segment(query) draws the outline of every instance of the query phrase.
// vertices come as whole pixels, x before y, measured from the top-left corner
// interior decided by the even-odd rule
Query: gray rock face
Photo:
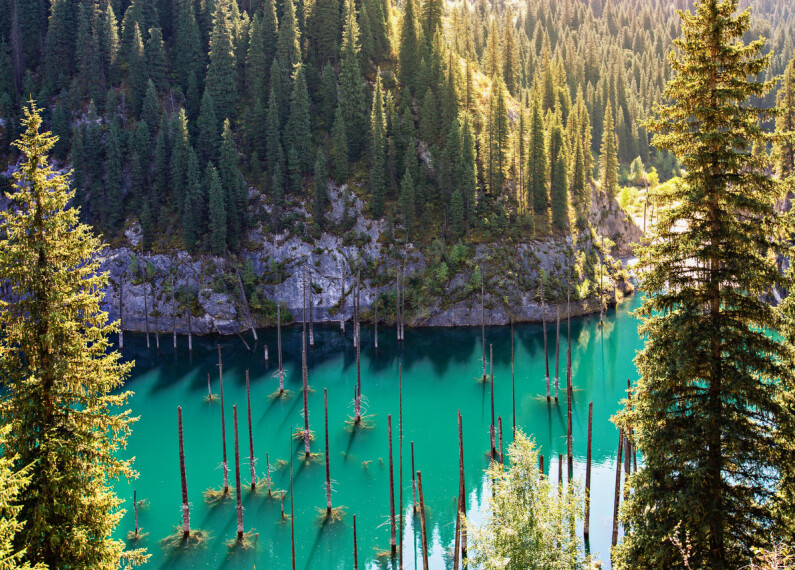
[[[135,257],[130,248],[109,249],[100,252],[101,270],[109,272],[110,284],[104,293],[103,309],[113,321],[120,318],[120,291],[123,298],[121,317],[124,330],[170,332],[176,328],[177,334],[235,334],[251,326],[236,289],[228,290],[221,277],[235,272],[224,259],[205,256],[192,257],[183,252]],[[592,298],[567,304],[541,304],[536,290],[529,288],[528,283],[537,283],[542,271],[559,283],[567,282],[573,239],[549,238],[511,245],[498,243],[471,247],[472,257],[459,273],[450,275],[433,302],[416,314],[407,313],[407,323],[411,326],[468,326],[481,324],[481,302],[479,292],[471,289],[472,268],[481,266],[488,284],[484,301],[483,320],[487,325],[505,325],[511,322],[529,322],[555,318],[558,310],[563,317],[569,309],[573,316],[599,311],[599,300]],[[345,320],[352,318],[356,274],[353,270],[358,260],[369,260],[370,275],[380,274],[380,293],[394,291],[395,254],[378,241],[386,229],[385,221],[371,221],[362,214],[364,204],[351,192],[351,213],[357,219],[353,231],[358,235],[365,233],[371,238],[364,247],[343,245],[342,238],[326,233],[313,244],[288,234],[266,234],[256,229],[249,233],[248,240],[261,245],[258,249],[244,252],[241,257],[250,264],[256,275],[264,275],[273,263],[284,264],[286,277],[281,283],[264,285],[257,293],[286,307],[298,322],[310,316],[303,314],[302,268],[306,267],[307,283],[306,293],[311,303],[313,319],[318,322],[340,321],[342,300]],[[614,241],[619,253],[631,252],[631,243],[639,241],[641,232],[614,202],[609,208],[607,199],[595,191],[591,215],[592,221],[599,231]],[[404,249],[406,273],[409,278],[435,266],[439,262],[408,244]],[[360,293],[360,306],[366,313],[371,307],[377,292],[372,281],[363,277]],[[331,219],[342,219],[342,188],[330,184],[329,190],[332,206]],[[633,292],[632,285],[605,273],[605,282],[614,286],[619,299]],[[588,235],[578,237],[577,249],[588,256],[594,247]],[[140,238],[140,227],[133,226],[125,233],[133,248]],[[140,266],[148,276],[142,283]],[[188,300],[186,290],[192,291]]]

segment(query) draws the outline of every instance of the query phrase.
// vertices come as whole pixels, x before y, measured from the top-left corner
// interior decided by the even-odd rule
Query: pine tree
[[[140,113],[147,86],[148,75],[143,43],[141,33],[136,24],[133,34],[132,42],[128,56],[129,68],[130,101],[133,112],[137,117]]]
[[[322,230],[325,226],[325,211],[328,201],[328,179],[326,169],[326,158],[323,152],[322,147],[318,147],[314,168],[314,221],[316,226]]]
[[[374,218],[379,219],[383,214],[386,189],[386,123],[384,113],[384,101],[380,73],[377,74],[370,119],[370,137],[371,153],[370,162],[371,210]]]
[[[246,230],[245,218],[246,218],[247,189],[238,165],[238,152],[231,129],[230,121],[226,119],[223,126],[222,139],[218,164],[218,173],[225,196],[224,201],[227,224],[226,239],[227,247],[233,251],[238,251]]]
[[[615,198],[618,187],[618,161],[616,143],[616,136],[613,124],[613,114],[611,105],[608,103],[605,113],[600,160],[600,169],[602,174],[601,187],[611,202]]]
[[[276,57],[289,75],[292,74],[296,65],[301,63],[302,59],[300,44],[301,38],[296,18],[295,5],[293,0],[284,0],[284,7],[282,19],[279,23],[279,29],[276,53]]]
[[[185,198],[183,230],[183,237],[186,249],[190,252],[195,252],[197,242],[202,233],[204,221],[204,216],[207,206],[204,196],[196,151],[195,153],[191,148],[188,155],[186,181],[187,185]]]
[[[237,64],[234,48],[234,42],[232,26],[230,16],[229,0],[218,0],[213,19],[213,27],[209,49],[209,63],[207,71],[206,86],[212,96],[220,119],[234,117],[238,94],[236,74]]]
[[[161,29],[159,28],[150,28],[149,35],[145,48],[145,53],[149,77],[154,83],[157,89],[163,91],[167,85],[167,70],[166,56]]]
[[[407,168],[402,178],[399,202],[401,215],[402,224],[406,234],[406,239],[410,240],[413,235],[416,215],[415,202],[416,202],[415,191],[415,186],[409,168]]]
[[[420,40],[419,27],[417,19],[417,11],[416,0],[407,0],[404,4],[404,10],[400,34],[399,55],[399,62],[400,80],[401,84],[410,90],[415,90],[420,59]]]
[[[310,118],[309,98],[305,76],[304,66],[298,64],[295,69],[290,106],[290,116],[285,129],[284,142],[287,148],[295,148],[298,154],[299,163],[302,172],[309,172],[314,158],[312,151],[313,147]]]
[[[121,129],[117,119],[112,121],[106,134],[105,149],[105,201],[107,205],[107,218],[105,222],[106,226],[112,230],[118,227],[123,218],[123,191],[122,187],[123,175],[123,161],[121,141]]]
[[[338,184],[342,184],[347,180],[348,172],[348,157],[349,153],[348,149],[346,129],[341,105],[338,104],[331,133],[331,147],[332,173]]]
[[[78,210],[66,206],[75,194],[69,190],[69,179],[48,167],[48,155],[55,141],[48,133],[40,133],[41,119],[32,102],[23,119],[24,133],[16,145],[24,159],[15,177],[15,190],[11,197],[14,206],[0,214],[0,276],[15,299],[14,303],[0,303],[0,319],[4,324],[0,339],[0,376],[3,380],[2,422],[11,429],[3,446],[4,455],[18,468],[30,465],[31,482],[20,499],[19,519],[27,522],[16,535],[16,545],[26,549],[25,560],[57,567],[112,569],[125,562],[142,563],[148,558],[141,550],[127,551],[123,541],[111,537],[122,515],[121,500],[113,491],[112,482],[119,477],[135,478],[131,461],[119,457],[133,420],[128,411],[117,411],[132,395],[127,391],[119,392],[133,364],[122,363],[120,353],[109,351],[108,336],[117,330],[117,323],[109,323],[101,309],[102,291],[108,284],[108,274],[99,272],[100,241],[78,219]]]
[[[201,34],[197,22],[194,7],[194,2],[190,0],[177,0],[177,18],[174,45],[174,69],[177,73],[182,90],[187,93],[191,79],[195,81],[202,72],[204,61]]]
[[[215,104],[209,89],[205,89],[201,102],[200,113],[197,122],[198,133],[197,142],[197,147],[203,163],[218,160],[218,153],[219,149],[218,142],[220,138],[218,132],[219,123],[215,109]]]
[[[568,181],[568,157],[564,132],[558,115],[555,114],[549,137],[550,181],[550,190],[552,221],[557,230],[566,231],[569,227],[569,206]]]
[[[624,540],[612,553],[619,567],[677,568],[683,565],[680,551],[668,537],[677,529],[687,540],[691,568],[741,568],[752,556],[752,548],[765,545],[770,538],[770,518],[778,485],[792,490],[792,410],[783,409],[781,396],[793,387],[792,352],[777,336],[782,330],[781,314],[768,305],[764,296],[774,287],[792,288],[791,280],[780,271],[775,258],[786,249],[778,237],[788,230],[773,206],[784,192],[763,170],[764,162],[750,154],[751,144],[764,136],[758,124],[762,110],[750,101],[769,92],[773,84],[755,79],[765,74],[771,56],[762,54],[764,39],[745,44],[742,39],[749,28],[750,12],[736,13],[738,0],[706,0],[697,4],[695,13],[683,12],[682,37],[675,41],[677,51],[668,58],[674,73],[648,126],[655,133],[653,145],[676,154],[685,169],[683,184],[658,193],[659,228],[640,250],[644,297],[639,313],[645,346],[635,359],[641,376],[632,394],[631,406],[620,413],[617,423],[626,430],[631,425],[637,450],[644,458],[643,466],[629,479],[632,490],[622,512],[626,522]]]
[[[318,0],[314,5],[309,24],[314,45],[317,64],[319,68],[328,63],[333,63],[338,60],[342,26],[340,20],[341,13],[339,0]]]
[[[795,56],[788,65],[785,71],[780,89],[777,96],[777,106],[779,113],[776,118],[776,130],[779,137],[774,146],[774,154],[776,161],[777,172],[783,178],[795,173]]]
[[[210,250],[213,255],[220,256],[224,256],[227,248],[227,221],[226,212],[225,195],[218,172],[212,164],[208,164],[205,174],[205,178],[204,185],[207,189],[209,200],[208,215],[209,213],[209,238]]]
[[[349,157],[350,161],[357,161],[361,156],[364,146],[367,130],[367,122],[364,83],[361,73],[358,60],[358,27],[356,19],[356,11],[352,0],[346,0],[346,19],[343,36],[342,59],[340,75],[341,98],[340,104],[346,129]]]

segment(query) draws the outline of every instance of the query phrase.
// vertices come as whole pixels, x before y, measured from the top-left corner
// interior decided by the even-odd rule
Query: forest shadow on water
[[[303,444],[289,435],[304,425],[301,373],[301,325],[283,328],[282,337],[286,395],[278,399],[276,330],[259,330],[257,343],[246,333],[249,351],[239,337],[194,337],[192,355],[187,350],[187,338],[180,336],[175,354],[171,335],[161,335],[159,355],[152,334],[147,352],[145,334],[125,334],[124,359],[137,361],[126,387],[136,392],[129,404],[137,417],[125,456],[134,456],[138,480],[115,485],[128,510],[116,533],[121,537],[133,528],[132,489],[140,499],[139,526],[149,535],[140,542],[152,555],[148,568],[290,568],[290,496],[283,497],[287,521],[281,518],[281,501],[263,488],[268,454],[273,490],[290,490],[290,453],[293,456],[296,568],[351,568],[353,560],[352,514],[357,516],[358,561],[362,568],[394,568],[397,563],[378,555],[389,549],[389,458],[387,416],[392,418],[396,511],[400,509],[399,462],[399,364],[403,375],[403,489],[405,568],[422,567],[418,521],[412,513],[412,441],[414,445],[414,469],[422,471],[432,569],[451,567],[458,475],[457,412],[462,412],[468,516],[479,522],[490,491],[483,470],[488,466],[491,386],[475,381],[482,374],[481,328],[407,329],[405,342],[398,344],[394,328],[379,326],[379,350],[374,349],[374,327],[362,328],[361,373],[367,429],[349,427],[356,379],[356,354],[349,325],[343,337],[337,323],[314,326],[315,346],[308,349],[309,423],[314,435],[310,450],[320,456],[305,462]],[[572,320],[574,479],[584,480],[589,401],[594,403],[592,499],[590,548],[608,565],[618,431],[609,421],[625,394],[627,379],[637,380],[633,359],[641,345],[635,319],[628,313],[640,303],[637,296],[607,313],[603,327],[597,315]],[[502,418],[505,449],[511,441],[514,404],[516,426],[532,436],[545,458],[545,471],[557,481],[558,455],[566,452],[566,407],[565,384],[567,324],[563,318],[560,328],[559,367],[561,379],[559,401],[546,402],[543,329],[539,323],[513,326],[515,405],[512,400],[511,327],[486,327],[486,355],[493,348],[495,415]],[[213,394],[219,395],[218,346],[223,360],[225,428],[230,485],[235,483],[233,405],[238,405],[240,471],[245,530],[257,533],[251,548],[227,547],[236,530],[234,487],[230,498],[214,505],[204,502],[203,491],[222,486],[221,400],[206,402],[208,373]],[[210,534],[201,546],[189,551],[168,551],[159,544],[180,522],[180,488],[176,408],[183,407],[187,480],[192,526]],[[325,508],[324,387],[328,394],[330,468],[333,507],[343,507],[341,521],[324,523],[318,513]],[[251,492],[245,373],[249,370],[251,421],[258,492]],[[547,323],[547,348],[554,397],[555,322]]]

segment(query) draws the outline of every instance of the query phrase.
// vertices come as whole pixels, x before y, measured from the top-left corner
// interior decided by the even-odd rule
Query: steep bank
[[[596,191],[590,219],[594,229],[572,237],[551,237],[523,242],[502,241],[490,244],[448,246],[438,240],[427,247],[403,246],[385,238],[385,223],[368,220],[362,213],[362,202],[355,198],[353,206],[356,213],[355,240],[325,233],[315,243],[292,235],[265,235],[257,231],[250,232],[249,242],[255,244],[235,260],[189,255],[183,252],[142,256],[133,252],[141,237],[135,224],[126,234],[129,246],[101,251],[102,270],[108,271],[111,279],[103,305],[111,320],[121,318],[124,330],[188,333],[189,326],[193,334],[233,334],[251,327],[275,325],[275,303],[282,305],[283,321],[302,320],[302,267],[306,268],[313,320],[323,322],[350,319],[357,271],[361,271],[360,302],[364,319],[372,318],[375,299],[379,300],[379,321],[394,322],[396,270],[402,262],[406,269],[406,322],[411,326],[468,326],[481,324],[481,279],[485,279],[483,321],[489,325],[552,320],[559,310],[561,316],[586,314],[600,311],[600,297],[611,305],[634,291],[620,262],[610,255],[626,255],[640,236],[640,231],[613,201],[612,208]],[[339,203],[340,189],[331,187],[332,203]],[[616,243],[599,252],[603,236]],[[250,305],[251,321],[241,293],[241,286]],[[541,296],[542,280],[545,289],[543,306]],[[124,301],[120,313],[119,291]]]

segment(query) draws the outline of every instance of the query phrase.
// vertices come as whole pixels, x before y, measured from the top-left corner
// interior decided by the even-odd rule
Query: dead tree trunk
[[[270,467],[269,462],[269,455],[266,451],[266,481],[268,488],[268,495],[271,496],[272,492],[272,483]]]
[[[183,539],[189,538],[190,532],[190,521],[188,495],[187,488],[185,462],[185,457],[183,443],[183,431],[182,412],[181,407],[178,407],[178,425],[179,447],[180,470],[182,494],[182,509],[183,531]]]
[[[123,298],[124,276],[124,271],[120,274],[119,297],[119,351],[123,350],[124,345],[123,338],[124,323],[123,322]]]
[[[173,346],[176,353],[177,347],[177,335],[176,331],[177,311],[177,307],[175,295],[174,280],[173,275],[171,278],[172,304],[172,315],[173,317],[172,324]]]
[[[404,342],[405,336],[405,262],[401,266],[401,300],[400,323],[400,340]]]
[[[499,443],[499,460],[500,464],[504,464],[503,453],[503,439],[502,420],[500,415],[498,419]]]
[[[344,335],[345,329],[345,311],[346,307],[345,296],[344,265],[340,261],[340,273],[341,271],[340,282],[341,286],[340,303],[341,310],[340,311],[340,330]]]
[[[511,358],[512,380],[512,437],[515,438],[516,426],[515,398],[515,376],[514,353],[514,343],[513,322],[511,318]]]
[[[303,392],[304,414],[304,429],[303,436],[305,451],[305,455],[307,458],[311,455],[310,446],[309,418],[308,403],[308,394],[309,390],[308,381],[308,373],[306,361],[306,348],[304,348],[302,356],[303,364]]]
[[[556,337],[555,358],[555,393],[554,395],[556,403],[559,399],[559,360],[560,328],[560,320],[559,309],[557,315]]]
[[[250,371],[246,370],[246,388],[247,404],[248,424],[250,451],[250,469],[251,489],[256,490],[256,475],[255,471],[256,467],[256,461],[254,455],[252,421],[250,399],[249,372]]]
[[[481,272],[481,328],[482,360],[482,381],[486,381],[487,377],[486,372],[485,341],[485,309],[484,305],[485,293],[485,280],[483,275]]]
[[[422,544],[423,566],[424,570],[429,570],[428,550],[427,543],[427,534],[425,512],[423,494],[421,476],[421,472],[417,470],[417,481],[420,504],[420,511],[421,533]]]
[[[353,544],[354,566],[354,570],[358,570],[357,536],[356,525],[356,515],[353,515]]]
[[[546,396],[547,401],[550,401],[551,397],[550,390],[549,356],[548,349],[546,324],[545,315],[543,280],[542,277],[541,290],[542,312],[542,323],[544,347],[545,368]]]
[[[401,339],[401,317],[400,312],[401,294],[400,285],[401,267],[399,263],[396,269],[396,324],[397,340],[400,341]]]
[[[399,566],[400,570],[403,570],[403,528],[404,524],[403,503],[403,430],[402,407],[402,361],[399,365],[399,510],[399,529],[400,537]]]
[[[295,541],[294,530],[294,512],[293,489],[293,463],[292,440],[290,442],[290,509],[291,531],[291,540],[292,562],[292,570],[295,570],[296,566]],[[290,431],[292,434],[292,426]]]
[[[332,513],[331,484],[330,473],[329,435],[328,420],[328,413],[327,390],[328,389],[324,388],[324,406],[325,428],[325,438],[326,472],[326,517],[330,520]]]
[[[389,468],[390,490],[390,544],[391,554],[394,556],[397,550],[396,534],[395,513],[394,480],[392,442],[392,437],[391,414],[388,414],[388,421],[389,455]]]
[[[571,338],[570,315],[570,293],[567,297],[567,349],[566,353],[567,369],[567,450],[568,480],[571,481],[573,474],[573,436],[572,413],[573,387],[573,378],[571,362]]]
[[[250,327],[255,343],[258,339],[250,309],[245,292],[242,281],[239,272],[236,272],[239,288],[240,288],[241,296],[248,320],[249,320]]]
[[[133,501],[134,511],[134,523],[135,527],[134,530],[134,534],[137,538],[139,534],[138,519],[138,509],[137,494],[137,490],[134,489]]]
[[[357,426],[361,421],[361,385],[360,362],[360,347],[358,343],[356,345],[356,358],[357,378],[355,390],[354,409],[354,422]],[[357,324],[354,324],[354,337],[356,334]]]
[[[592,441],[593,413],[593,402],[589,402],[588,430],[587,451],[586,466],[585,489],[585,505],[584,528],[584,536],[587,540],[589,536],[590,528],[590,498],[591,476]]]
[[[496,453],[495,428],[496,428],[495,421],[494,398],[494,386],[493,363],[493,346],[490,344],[490,375],[491,379],[490,384],[491,408],[490,440],[490,452],[492,460],[496,457]]]
[[[278,372],[277,372],[279,380],[279,391],[280,395],[284,393],[284,372],[282,364],[282,353],[281,330],[280,305],[277,301],[277,340],[278,348],[277,346],[278,356]]]
[[[414,442],[412,441],[410,442],[411,454],[412,478],[413,509],[416,514],[418,507],[416,492],[415,468],[414,453]]]
[[[309,297],[308,301],[309,315],[309,346],[314,348],[314,336],[313,303],[313,289],[312,280],[310,274],[309,285]]]
[[[615,484],[615,490],[613,516],[612,541],[611,543],[613,547],[617,544],[619,520],[618,516],[620,501],[621,473],[623,449],[624,432],[622,427],[620,431],[619,438]]]
[[[463,518],[466,518],[466,498],[465,483],[464,460],[463,435],[462,424],[462,418],[460,410],[458,412],[458,429],[459,451],[459,509]],[[461,549],[462,561],[467,558],[467,538],[466,523],[461,528]]]
[[[375,307],[374,326],[374,346],[377,351],[378,347],[378,286],[376,286],[375,291],[375,299],[374,303]]]
[[[236,489],[236,502],[237,524],[237,540],[242,542],[244,533],[243,522],[243,511],[241,493],[240,466],[239,440],[238,433],[237,407],[233,404],[234,441],[235,439],[235,467]]]
[[[141,280],[143,286],[144,302],[144,306],[145,326],[146,336],[147,350],[151,349],[150,348],[150,336],[149,332],[148,309],[147,290],[146,286],[145,275],[144,271],[141,265],[141,260],[139,257],[138,263]]]
[[[189,352],[193,353],[192,352],[192,327],[190,293],[190,289],[189,278],[186,288],[186,309],[188,329],[188,344]]]
[[[223,489],[224,495],[228,494],[229,490],[227,455],[225,435],[225,419],[224,402],[223,383],[222,366],[221,349],[220,345],[217,345],[219,362],[218,364],[219,368],[220,390],[221,414],[222,440],[223,460],[222,464],[223,472]]]
[[[461,519],[461,513],[459,505],[460,498],[456,500],[456,515],[454,537],[453,564],[453,570],[459,570],[459,557],[460,541]]]

